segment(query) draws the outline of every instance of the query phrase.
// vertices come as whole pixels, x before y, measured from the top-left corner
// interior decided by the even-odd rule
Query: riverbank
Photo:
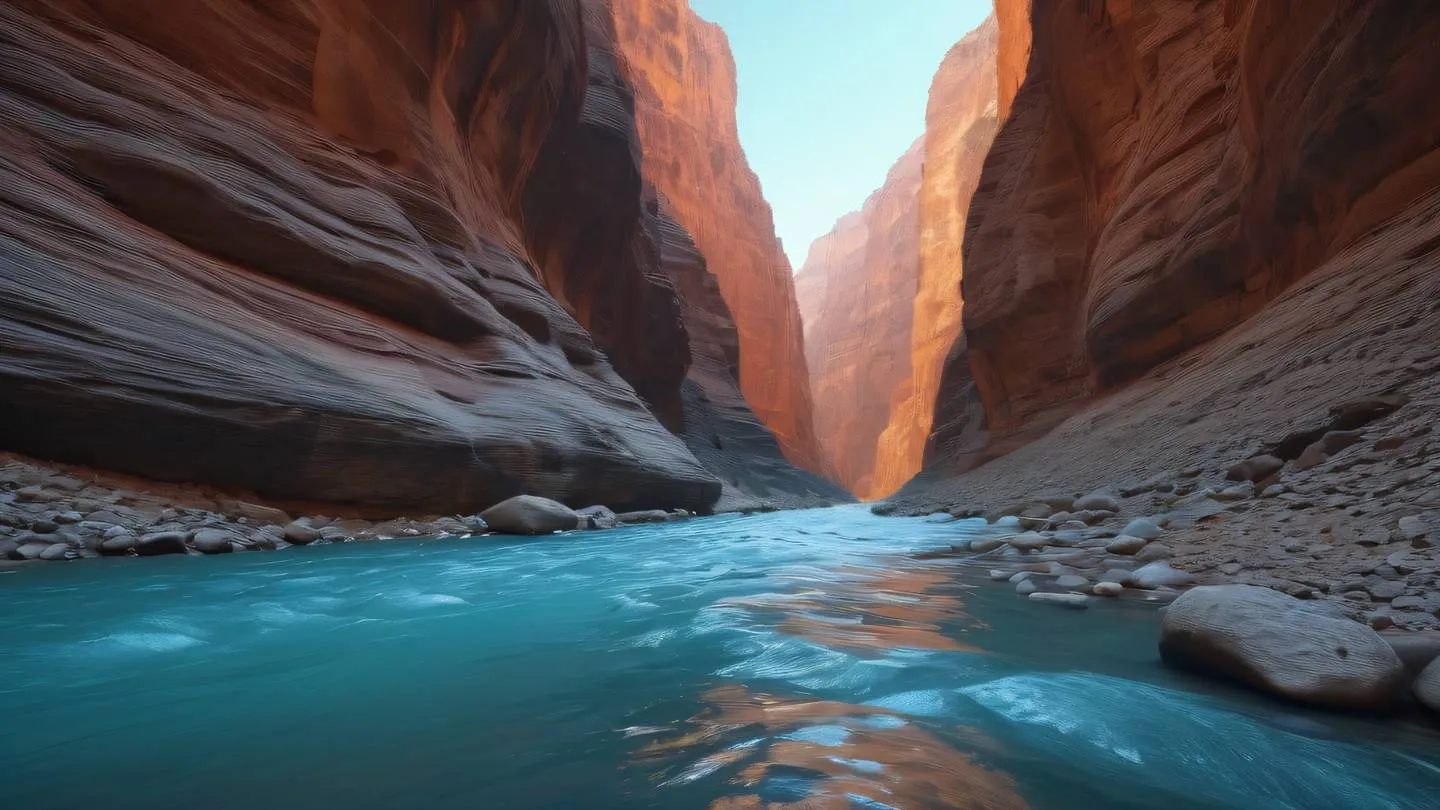
[[[291,546],[441,536],[467,536],[491,532],[481,515],[397,516],[360,511],[341,511],[315,504],[275,503],[201,486],[168,484],[69,465],[53,464],[10,453],[0,454],[0,565],[74,560],[107,556],[155,556],[171,554],[214,554],[283,549]],[[608,528],[627,523],[658,522],[692,516],[682,510],[615,514],[599,507],[582,511],[574,528]]]
[[[1440,386],[1440,378],[1430,377],[1407,386],[1407,393],[1354,399],[1330,409],[1323,420],[1254,442],[1232,436],[1182,460],[1151,431],[1126,444],[1114,402],[1084,413],[1022,449],[962,475],[917,482],[890,502],[874,507],[884,514],[923,514],[941,511],[958,516],[982,515],[999,522],[1000,539],[955,552],[1007,575],[1047,583],[1036,568],[1065,565],[1088,577],[1082,591],[1114,579],[1153,563],[1174,569],[1174,585],[1241,583],[1263,586],[1302,598],[1333,602],[1347,615],[1377,629],[1440,630]],[[1136,538],[1130,526],[1147,526]]]

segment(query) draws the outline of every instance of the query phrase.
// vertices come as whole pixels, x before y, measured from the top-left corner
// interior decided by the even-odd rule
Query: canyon
[[[599,0],[387,3],[367,1],[139,3],[19,0],[0,6],[0,447],[32,456],[166,481],[203,484],[271,499],[371,510],[467,513],[521,492],[624,509],[818,504],[848,497],[837,487],[785,461],[811,462],[805,375],[747,344],[755,333],[768,340],[799,322],[783,308],[789,271],[778,267],[762,292],[783,304],[775,313],[725,306],[714,271],[740,262],[719,249],[709,267],[683,226],[691,201],[658,195],[642,163],[632,71],[616,43],[617,8]],[[757,188],[731,203],[765,246]],[[732,109],[715,111],[718,142],[735,151]],[[713,225],[695,220],[702,249]]]
[[[860,210],[841,219],[833,231],[815,242],[795,282],[805,322],[805,344],[815,399],[817,432],[841,482],[860,497],[877,498],[892,494],[921,469],[945,357],[961,333],[961,246],[969,203],[996,125],[996,22],[992,16],[953,46],[942,61],[930,88],[923,137],[898,161],[884,184]]]
[[[812,423],[812,402],[791,268],[775,234],[771,210],[740,146],[736,117],[737,89],[736,68],[727,39],[720,27],[697,16],[684,0],[614,0],[613,5],[620,49],[636,92],[636,116],[645,170],[705,259],[735,320],[740,343],[739,379],[742,393],[754,412],[775,435],[787,459],[819,475],[831,473],[822,460]]]

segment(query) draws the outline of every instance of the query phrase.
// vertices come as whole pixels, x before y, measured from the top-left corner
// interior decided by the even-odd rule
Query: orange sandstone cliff
[[[728,311],[702,312],[703,269],[675,265],[671,245],[689,240],[665,216],[642,176],[629,89],[610,57],[609,7],[595,0],[266,1],[16,0],[0,5],[0,447],[170,481],[194,481],[284,499],[438,511],[469,511],[523,491],[581,504],[710,509],[748,452],[782,489],[792,472],[734,391],[733,365],[695,364],[694,357],[724,356]],[[706,467],[689,447],[730,447]]]
[[[693,237],[733,314],[740,335],[740,386],[751,407],[776,436],[789,460],[811,471],[824,472],[812,424],[810,390],[801,341],[801,323],[789,264],[775,235],[771,211],[740,146],[736,124],[736,73],[725,32],[696,15],[684,0],[613,0],[620,49],[637,92],[637,115],[646,175],[669,201],[676,218]]]
[[[960,252],[968,204],[996,126],[995,81],[996,22],[992,17],[956,44],[945,57],[931,85],[924,136],[900,161],[861,212],[843,217],[832,232],[816,242],[796,282],[805,323],[806,351],[816,403],[816,431],[844,483],[859,496],[873,498],[889,495],[920,470],[940,382],[942,363],[961,329]]]
[[[917,141],[890,171],[883,186],[868,199],[860,212],[843,217],[832,232],[814,241],[796,283],[805,329],[806,358],[816,404],[815,421],[818,440],[841,483],[860,498],[889,494],[877,491],[873,481],[878,439],[890,418],[892,403],[909,384],[911,373],[911,317],[919,270],[919,197],[923,159],[923,141]]]
[[[1324,422],[1326,410],[1349,397],[1394,387],[1418,392],[1424,352],[1440,345],[1440,113],[1433,101],[1440,86],[1433,45],[1440,33],[1440,13],[1429,4],[1335,0],[1295,3],[1242,0],[1138,3],[998,0],[1000,126],[969,209],[964,246],[964,332],[947,359],[927,459],[932,483],[1047,435],[1048,461],[1037,461],[1028,448],[980,470],[989,481],[1084,488],[1156,468],[1184,469],[1208,446],[1225,445],[1235,453]]]

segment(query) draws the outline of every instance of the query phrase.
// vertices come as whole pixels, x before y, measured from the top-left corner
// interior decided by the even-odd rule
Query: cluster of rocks
[[[282,509],[195,488],[156,487],[160,492],[116,486],[95,475],[64,471],[20,457],[6,455],[0,468],[0,562],[59,561],[108,556],[154,556],[174,554],[219,554],[342,542],[438,536],[466,536],[497,533],[534,535],[583,529],[607,529],[629,524],[664,521],[691,516],[686,510],[615,513],[602,505],[576,511],[554,501],[533,496],[516,496],[475,515],[400,517],[380,521],[318,515],[294,517]]]
[[[994,577],[1012,580],[1021,594],[1054,592],[1087,596],[1137,596],[1168,601],[1193,584],[1257,584],[1301,599],[1331,602],[1340,612],[1375,629],[1440,630],[1440,431],[1423,413],[1371,424],[1377,414],[1393,413],[1396,402],[1365,402],[1350,405],[1337,414],[1332,429],[1286,437],[1250,456],[1165,474],[1076,497],[1048,495],[1026,498],[993,510],[951,509],[953,517],[985,517],[1001,531],[947,552],[992,569]],[[1036,596],[1036,600],[1083,606],[1089,601]]]

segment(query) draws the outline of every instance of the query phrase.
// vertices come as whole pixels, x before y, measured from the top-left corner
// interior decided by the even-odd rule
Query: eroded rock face
[[[1300,280],[1343,286],[1342,274],[1407,272],[1433,250],[1411,238],[1431,217],[1440,176],[1440,114],[1431,102],[1440,83],[1429,52],[1440,27],[1440,14],[1424,4],[1319,2],[1296,5],[1249,0],[1195,5],[1003,0],[998,4],[1000,127],[969,211],[964,249],[965,351],[951,351],[936,415],[937,442],[945,444],[940,426],[964,424],[971,384],[996,444],[1014,446],[1047,430],[1093,395],[1118,387],[1290,296],[1306,293]],[[931,458],[936,464],[967,467],[954,447]]]
[[[972,387],[969,380],[955,379],[943,386],[941,376],[947,355],[954,347],[963,353],[964,345],[959,342],[963,304],[961,297],[961,249],[969,204],[996,129],[996,59],[998,27],[992,16],[949,50],[932,83],[927,107],[925,140],[926,160],[919,202],[920,232],[920,271],[913,303],[911,346],[911,381],[902,398],[894,402],[887,426],[878,443],[873,487],[877,495],[895,491],[921,469],[932,431],[951,440],[967,441],[984,429],[977,402],[965,394]],[[941,391],[972,408],[946,409],[945,418],[960,425],[935,424],[936,403]]]
[[[841,219],[834,230],[816,242],[796,282],[806,326],[806,349],[816,407],[816,431],[841,480],[856,493],[873,499],[891,494],[920,469],[931,430],[943,359],[961,332],[960,249],[968,206],[996,125],[995,57],[997,26],[992,17],[956,44],[946,56],[931,85],[924,136],[899,162],[863,210]],[[967,421],[978,436],[984,421],[977,416]]]
[[[614,0],[615,21],[620,49],[637,92],[637,117],[644,154],[644,172],[670,202],[676,220],[692,235],[733,314],[740,338],[740,387],[751,408],[775,435],[788,459],[810,471],[824,472],[811,420],[811,399],[801,340],[801,325],[790,268],[774,232],[771,211],[740,147],[735,120],[736,84],[734,62],[723,30],[695,15],[684,0]]]
[[[603,38],[607,7],[573,0],[391,3],[354,1],[142,3],[20,0],[0,8],[0,444],[15,450],[167,480],[197,481],[278,498],[465,512],[525,491],[584,506],[709,508],[722,489],[682,442],[691,359],[684,309],[661,265],[659,210],[645,195],[626,91]]]
[[[796,281],[805,328],[806,362],[811,374],[817,436],[841,483],[861,498],[888,495],[875,489],[873,477],[879,438],[890,420],[892,402],[902,398],[911,378],[911,316],[919,270],[919,196],[924,155],[923,141],[917,141],[889,172],[885,184],[868,199],[861,211],[842,218],[832,232],[816,240]]]

